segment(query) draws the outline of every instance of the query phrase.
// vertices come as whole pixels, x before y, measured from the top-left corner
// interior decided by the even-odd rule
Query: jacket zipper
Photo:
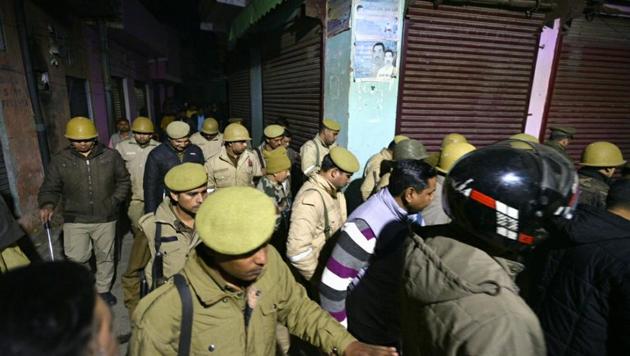
[[[88,187],[89,201],[91,213],[92,217],[94,214],[94,201],[93,197],[92,180],[91,171],[90,160],[88,159],[87,158],[86,162],[88,177]]]

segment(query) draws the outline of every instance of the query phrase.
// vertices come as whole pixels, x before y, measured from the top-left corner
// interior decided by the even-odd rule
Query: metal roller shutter
[[[617,144],[622,150],[625,158],[630,157],[630,35],[630,19],[625,18],[596,17],[592,22],[581,19],[574,19],[570,28],[563,36],[547,119],[547,128],[552,125],[563,125],[572,126],[577,129],[577,133],[568,150],[572,157],[577,160],[585,146],[591,142],[605,140]]]
[[[0,143],[0,194],[6,201],[10,201],[11,194],[9,185],[8,174],[5,163],[2,145]]]
[[[467,6],[439,6],[436,10],[431,2],[417,1],[408,10],[405,31],[405,53],[399,95],[397,132],[420,140],[431,150],[437,150],[443,137],[448,133],[457,132],[465,135],[473,145],[486,145],[521,131],[526,117],[532,77],[538,46],[539,36],[543,23],[543,16],[535,13],[530,19],[522,12]]]
[[[249,57],[246,51],[242,51],[236,54],[237,60],[234,61],[228,77],[229,114],[230,117],[243,118],[248,127],[251,127],[251,113],[250,72]]]
[[[297,149],[306,141],[312,138],[317,133],[321,112],[321,27],[319,23],[315,24],[303,22],[290,28],[272,40],[265,43],[268,50],[263,53],[262,75],[263,97],[263,114],[265,125],[272,123],[279,117],[284,117],[288,119],[293,136],[292,145]]]

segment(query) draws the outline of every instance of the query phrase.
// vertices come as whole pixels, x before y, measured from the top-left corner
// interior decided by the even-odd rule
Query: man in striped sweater
[[[321,305],[337,320],[349,329],[351,334],[361,341],[382,345],[400,347],[400,331],[398,293],[403,264],[403,242],[408,233],[408,216],[419,212],[431,202],[435,190],[436,180],[436,170],[422,160],[402,160],[397,162],[391,175],[389,186],[380,190],[354,211],[343,226],[337,243],[323,273],[320,288]]]

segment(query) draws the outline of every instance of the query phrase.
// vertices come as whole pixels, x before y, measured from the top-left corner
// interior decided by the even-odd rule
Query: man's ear
[[[172,200],[175,200],[173,201],[178,202],[178,194],[171,192],[169,192],[169,194]]]

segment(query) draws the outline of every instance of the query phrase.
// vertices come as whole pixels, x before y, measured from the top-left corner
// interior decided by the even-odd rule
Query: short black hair
[[[430,179],[437,176],[437,172],[434,167],[421,160],[401,160],[395,162],[389,181],[388,189],[392,196],[398,196],[404,192],[409,187],[413,188],[417,191],[423,190],[427,187],[429,178]]]
[[[323,158],[320,166],[320,170],[323,172],[325,172],[331,169],[335,168],[339,169],[335,164],[330,156],[330,154],[326,154]]]
[[[384,44],[385,43],[380,42],[376,42],[372,47],[372,51],[373,49],[374,51],[375,47],[380,46],[382,46],[384,52],[386,48]]]
[[[393,151],[395,147],[396,143],[395,140],[392,140],[388,145],[387,149],[388,147],[388,149]]]
[[[0,277],[0,295],[2,299],[0,303],[0,349],[3,355],[11,356],[24,355],[34,356],[47,355],[64,355],[81,356],[87,353],[94,331],[94,312],[96,296],[92,274],[88,269],[76,263],[63,261],[34,264],[10,271]]]
[[[623,209],[630,210],[630,179],[619,179],[611,184],[608,192],[606,204],[608,209],[620,208]]]

